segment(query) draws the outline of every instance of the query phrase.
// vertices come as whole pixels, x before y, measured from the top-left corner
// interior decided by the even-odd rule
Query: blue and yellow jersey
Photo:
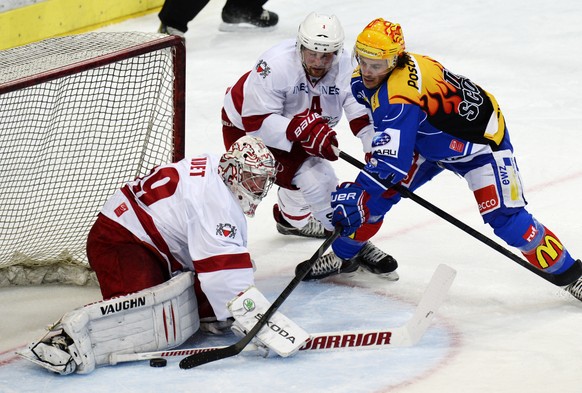
[[[409,53],[405,67],[394,69],[384,83],[375,89],[366,89],[362,81],[359,66],[354,72],[352,79],[352,91],[357,100],[371,109],[374,125],[376,132],[386,131],[392,140],[392,148],[386,151],[386,155],[401,172],[407,172],[411,162],[412,155],[415,149],[426,158],[435,161],[459,157],[471,153],[474,144],[489,145],[494,149],[501,143],[504,135],[505,125],[503,117],[494,97],[466,77],[452,73],[435,60],[427,56]]]

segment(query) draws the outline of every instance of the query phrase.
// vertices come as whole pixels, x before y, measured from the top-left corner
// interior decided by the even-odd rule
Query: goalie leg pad
[[[65,314],[38,343],[33,343],[22,356],[44,367],[62,374],[70,373],[70,366],[63,367],[67,362],[63,354],[55,355],[55,351],[46,349],[46,345],[51,345],[71,357],[76,365],[75,372],[84,374],[93,371],[96,366],[109,364],[110,355],[114,353],[133,353],[168,349],[180,345],[198,330],[200,324],[194,286],[193,272],[186,272],[178,275],[166,282],[136,293],[88,305]],[[62,337],[66,345],[56,345],[54,336]]]
[[[257,346],[267,347],[282,357],[287,357],[296,353],[309,338],[309,334],[288,318],[279,312],[275,312],[264,327],[263,326],[255,338],[258,341]],[[252,329],[271,305],[261,292],[255,286],[251,286],[238,296],[229,302],[227,306],[234,318],[233,329],[235,332],[240,331],[245,334]]]

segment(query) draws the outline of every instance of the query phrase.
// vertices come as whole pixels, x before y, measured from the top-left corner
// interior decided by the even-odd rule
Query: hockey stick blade
[[[406,335],[402,337],[403,343],[410,345],[414,345],[418,343],[428,328],[440,306],[444,301],[453,282],[456,276],[456,271],[447,265],[441,264],[437,268],[417,307],[413,316],[405,326]]]
[[[444,301],[456,274],[455,270],[446,265],[439,265],[418,304],[413,315],[403,326],[394,328],[328,332],[312,333],[309,341],[300,348],[300,353],[309,353],[325,351],[354,350],[364,350],[395,347],[403,347],[416,345],[426,332],[439,308]],[[191,348],[128,354],[110,354],[110,364],[113,365],[124,362],[139,361],[161,358],[188,356],[225,350],[226,346]],[[241,352],[257,351],[257,347],[250,342]]]
[[[241,352],[267,323],[271,317],[278,309],[281,305],[309,272],[315,263],[339,236],[342,228],[338,226],[316,251],[309,260],[309,262],[305,268],[297,271],[295,276],[251,330],[240,340],[236,343],[226,347],[190,355],[181,360],[179,366],[183,369],[190,369],[208,363],[237,355]]]
[[[540,270],[509,250],[436,206],[416,194],[400,184],[385,184],[386,182],[370,173],[363,172],[380,185],[386,188],[391,188],[400,193],[403,197],[408,198],[452,224],[466,233],[490,247],[535,274],[549,282],[557,286],[563,287],[574,282],[582,276],[582,262],[577,261],[565,271],[560,274],[553,274]],[[361,170],[365,167],[365,164],[346,153],[334,147],[334,151],[340,158]]]

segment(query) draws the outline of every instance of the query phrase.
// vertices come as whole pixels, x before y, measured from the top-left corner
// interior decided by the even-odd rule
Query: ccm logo
[[[352,193],[344,194],[340,194],[332,195],[332,202],[337,202],[351,200],[355,200],[357,196],[357,193],[355,192],[350,192]]]

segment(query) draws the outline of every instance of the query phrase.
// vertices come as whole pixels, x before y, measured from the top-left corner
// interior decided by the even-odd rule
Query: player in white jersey
[[[230,317],[225,304],[242,290],[253,284],[253,267],[247,247],[247,227],[245,215],[254,216],[256,207],[271,186],[276,172],[276,164],[271,154],[258,139],[249,137],[238,141],[222,157],[205,154],[154,168],[149,174],[128,183],[114,194],[105,204],[88,236],[87,253],[90,265],[96,273],[104,300],[134,292],[165,282],[176,272],[187,270],[196,272],[198,302],[202,318],[214,316],[220,321]]]
[[[364,152],[369,152],[374,131],[366,108],[355,100],[351,93],[350,82],[353,67],[350,54],[343,50],[344,32],[337,17],[310,13],[299,27],[297,38],[286,40],[263,53],[252,70],[244,74],[226,93],[222,114],[224,143],[226,148],[244,134],[260,136],[281,166],[275,182],[278,186],[278,203],[273,207],[279,233],[313,237],[324,237],[332,230],[330,196],[339,182],[329,161],[338,160],[332,148],[338,144],[334,128],[345,112],[352,133],[361,140]],[[330,263],[338,266],[337,272],[351,272],[361,266],[375,273],[392,273],[398,265],[394,259],[369,243],[353,243],[353,249],[347,250],[346,256],[332,254]],[[315,270],[307,278],[321,278]],[[377,226],[369,225],[370,233],[375,233]],[[391,278],[397,278],[395,271]]]
[[[246,332],[256,324],[257,313],[266,311],[270,304],[254,286],[253,264],[247,246],[247,227],[245,215],[253,216],[257,206],[272,186],[277,170],[273,155],[257,137],[245,136],[237,141],[221,157],[205,154],[154,168],[149,174],[127,183],[106,202],[88,236],[87,251],[89,263],[96,273],[104,300],[69,312],[50,328],[48,333],[21,353],[23,357],[50,370],[62,374],[91,372],[96,366],[113,363],[111,355],[167,349],[180,345],[199,329],[219,335],[232,325],[234,332]],[[276,312],[271,321],[297,339],[292,342],[276,333],[260,330],[255,342],[283,356],[293,355],[308,338],[308,334],[281,314]],[[242,312],[237,307],[243,298],[255,300],[256,308]]]

